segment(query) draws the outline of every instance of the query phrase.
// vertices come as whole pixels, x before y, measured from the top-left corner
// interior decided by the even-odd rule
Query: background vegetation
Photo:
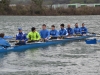
[[[0,2],[0,15],[100,15],[100,7],[95,7],[97,8],[92,7],[88,7],[74,8],[59,8],[53,9],[55,8],[49,8],[44,5],[44,3],[46,0],[44,1],[45,0],[34,0],[28,1],[30,0],[25,0],[25,2],[29,2],[24,4],[24,5],[20,3],[15,6],[10,6],[8,5],[13,1],[8,0],[3,0],[1,1]],[[77,1],[77,2],[81,2],[81,3],[85,2],[89,3],[87,2],[93,2],[93,1],[97,2],[95,1],[99,2],[100,0],[55,0],[52,2],[57,2],[55,3],[60,2],[61,4],[62,1],[65,2],[63,1],[73,3]],[[14,1],[12,2],[18,1],[16,0],[12,0]],[[51,1],[49,0],[47,0],[47,1]]]

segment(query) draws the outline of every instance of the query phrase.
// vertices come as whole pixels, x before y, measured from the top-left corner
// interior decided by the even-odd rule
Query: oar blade
[[[97,44],[97,40],[95,39],[89,39],[85,40],[86,44]]]
[[[100,40],[97,41],[100,42]]]

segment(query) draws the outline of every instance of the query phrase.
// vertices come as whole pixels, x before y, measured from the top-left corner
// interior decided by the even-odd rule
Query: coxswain
[[[16,36],[16,44],[14,45],[25,45],[27,40],[26,34],[22,32],[22,28],[18,28],[18,34]]]

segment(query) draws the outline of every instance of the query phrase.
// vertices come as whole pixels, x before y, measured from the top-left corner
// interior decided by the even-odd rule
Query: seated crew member
[[[80,35],[81,33],[81,31],[79,27],[78,28],[78,23],[75,24],[74,33],[76,35]]]
[[[61,30],[59,30],[59,35],[61,38],[68,35],[68,33],[66,29],[64,28],[64,24],[61,24],[60,26]]]
[[[56,30],[54,25],[51,26],[50,34],[51,38],[49,39],[57,39],[58,35],[58,31]]]
[[[41,38],[39,32],[37,32],[35,27],[33,27],[31,28],[31,32],[29,32],[27,36],[28,40],[28,43],[33,42],[39,41]]]
[[[50,32],[46,29],[46,25],[44,23],[42,26],[42,30],[40,32],[41,39],[45,41],[48,40],[49,40],[50,34]]]
[[[88,33],[86,26],[85,28],[84,23],[82,23],[82,27],[80,28],[82,36],[83,34],[87,34],[87,31]]]
[[[11,46],[7,41],[3,39],[4,37],[4,33],[0,33],[0,46],[6,48]]]
[[[22,32],[22,28],[18,28],[19,33],[16,35],[16,44],[14,45],[25,45],[27,40],[26,34]]]
[[[73,30],[70,26],[70,24],[68,24],[67,27],[68,36],[72,36],[73,34]]]

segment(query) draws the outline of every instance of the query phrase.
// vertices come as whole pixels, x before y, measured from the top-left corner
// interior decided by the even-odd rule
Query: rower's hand
[[[48,38],[45,38],[45,40],[48,40]]]
[[[25,42],[25,40],[20,40],[23,42]]]
[[[16,40],[17,44],[19,41],[20,40]]]
[[[51,34],[50,37],[53,37]]]

